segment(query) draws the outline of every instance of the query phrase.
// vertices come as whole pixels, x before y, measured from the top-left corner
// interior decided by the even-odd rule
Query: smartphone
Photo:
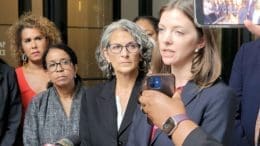
[[[159,91],[165,94],[170,97],[172,97],[175,91],[175,76],[172,74],[168,74],[169,73],[165,74],[150,74],[146,76],[145,87],[146,89],[150,89]]]
[[[244,25],[243,23],[245,19],[250,20],[255,24],[260,24],[260,0],[194,0],[195,22],[198,26],[203,27],[217,27],[230,28],[243,27]]]

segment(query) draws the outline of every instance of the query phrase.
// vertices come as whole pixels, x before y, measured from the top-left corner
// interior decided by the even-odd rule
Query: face
[[[140,58],[139,52],[139,48],[133,37],[127,31],[121,30],[116,30],[111,34],[109,43],[111,47],[105,48],[104,49],[104,54],[107,61],[111,63],[116,75],[121,74],[130,74],[138,71],[138,66]],[[112,49],[113,46],[121,46],[119,45],[126,46],[127,46],[128,50],[124,47],[122,48],[121,52],[115,53]],[[131,49],[131,52],[127,51],[130,49]]]
[[[58,49],[51,49],[48,53],[46,57],[47,69],[50,79],[53,82],[54,86],[63,87],[63,86],[74,85],[74,76],[75,78],[77,68],[75,67],[74,67],[68,54],[62,50],[57,48]]]
[[[45,36],[42,35],[38,29],[34,28],[24,28],[21,33],[21,42],[24,53],[27,55],[29,61],[32,62],[41,62],[42,56],[48,45],[48,42]]]
[[[191,66],[192,59],[196,48],[201,48],[205,45],[204,44],[203,40],[199,38],[194,25],[184,13],[177,9],[172,9],[174,10],[169,10],[162,13],[159,24],[159,33],[158,38],[160,51],[162,58],[163,62],[167,65],[176,66],[184,66],[190,64]]]
[[[156,42],[157,40],[157,36],[156,32],[153,27],[151,23],[147,20],[143,19],[141,19],[137,21],[136,24],[143,29],[146,33],[148,35],[154,39]]]

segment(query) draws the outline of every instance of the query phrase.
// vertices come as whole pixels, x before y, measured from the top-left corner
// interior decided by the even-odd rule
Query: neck
[[[180,66],[173,66],[172,64],[171,68],[171,72],[175,75],[175,78],[176,82],[175,80],[176,87],[178,87],[185,86],[187,82],[191,79],[192,75],[191,70],[191,64],[186,64],[188,65]]]
[[[131,90],[134,85],[136,80],[136,79],[138,75],[138,71],[136,71],[136,72],[128,74],[117,74],[116,77],[116,85],[117,89],[127,90],[131,88]]]
[[[75,84],[71,85],[71,84],[66,87],[61,87],[55,86],[56,89],[61,99],[62,98],[67,99],[68,98],[72,98],[73,95],[75,90]]]
[[[30,61],[25,65],[24,66],[24,67],[29,69],[32,70],[43,70],[43,67],[41,63],[37,63],[31,62]]]

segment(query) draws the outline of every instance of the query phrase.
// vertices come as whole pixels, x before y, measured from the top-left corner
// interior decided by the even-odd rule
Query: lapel
[[[182,100],[184,103],[185,107],[194,99],[195,99],[196,96],[202,91],[193,81],[189,81],[186,86],[185,85],[181,94]]]
[[[98,117],[100,117],[100,121],[99,121],[104,127],[105,128],[104,131],[108,131],[111,134],[116,134],[117,132],[117,111],[115,97],[115,79],[113,79],[111,80],[106,82],[102,89],[100,91],[100,97],[102,98],[96,98],[98,107],[95,108],[99,109],[97,111]],[[115,135],[114,135],[115,137],[117,136]]]
[[[188,85],[185,85],[181,94],[182,99],[184,103],[185,107],[198,95],[201,90],[199,88],[194,82],[191,81],[186,84]],[[162,132],[160,129],[157,129],[155,134],[154,138],[151,143],[152,145],[155,142],[158,137]]]
[[[125,130],[129,127],[132,122],[132,119],[135,111],[137,107],[138,99],[140,93],[142,82],[143,77],[142,79],[142,77],[138,76],[138,78],[137,78],[131,94],[127,107],[123,120],[119,129],[119,136],[124,133]]]

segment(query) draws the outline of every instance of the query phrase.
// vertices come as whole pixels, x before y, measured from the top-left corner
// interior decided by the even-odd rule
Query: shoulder
[[[208,97],[212,97],[209,99],[213,102],[223,100],[234,100],[235,96],[235,92],[221,80],[220,79],[217,81],[211,86],[202,90],[202,94],[203,94]]]
[[[102,92],[102,90],[107,89],[111,89],[112,91],[111,87],[112,89],[112,86],[109,86],[113,84],[112,81],[108,81],[110,80],[99,83],[94,86],[90,87],[86,87],[85,90],[86,90],[86,94],[89,94],[87,95],[92,94],[98,94]]]
[[[242,53],[240,52],[242,52],[246,54],[250,54],[256,52],[260,52],[260,48],[259,50],[260,46],[260,39],[256,39],[258,40],[251,41],[243,44],[242,45],[240,48],[238,52]]]
[[[0,62],[0,74],[8,74],[9,72],[13,72],[14,70],[15,69],[7,64]]]
[[[33,106],[37,108],[39,108],[44,105],[46,105],[50,97],[50,96],[55,94],[54,87],[51,87],[46,90],[39,93],[33,97],[29,107],[31,108],[31,106]]]

